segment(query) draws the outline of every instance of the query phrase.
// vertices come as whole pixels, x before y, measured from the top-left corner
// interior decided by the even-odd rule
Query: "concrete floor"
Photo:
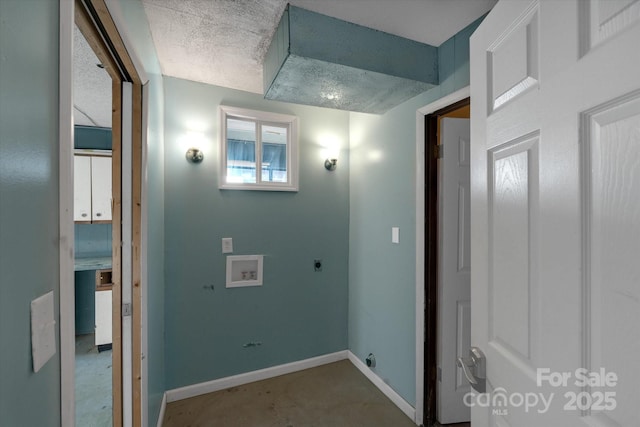
[[[163,427],[213,427],[217,426],[272,427],[411,427],[416,425],[376,388],[351,362],[344,360],[315,368],[171,403],[167,405]]]
[[[75,371],[75,399],[76,427],[105,427],[112,426],[112,350],[99,352],[94,344],[94,334],[76,336]]]

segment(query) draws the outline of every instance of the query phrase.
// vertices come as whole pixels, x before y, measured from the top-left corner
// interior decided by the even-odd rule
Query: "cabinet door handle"
[[[83,217],[87,217],[87,213],[84,213],[80,215]]]
[[[96,213],[96,216],[99,217],[101,216],[101,213],[97,212],[99,213]]]

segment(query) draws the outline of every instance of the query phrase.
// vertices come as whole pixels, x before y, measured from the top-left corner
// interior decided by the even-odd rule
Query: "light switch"
[[[43,365],[56,353],[55,331],[54,308],[54,300],[53,291],[52,291],[36,299],[31,302],[31,330],[32,350],[33,368],[34,372],[38,372]]]
[[[392,227],[392,243],[398,244],[399,242],[399,227]]]
[[[222,238],[222,253],[224,254],[233,252],[233,243],[232,238]]]

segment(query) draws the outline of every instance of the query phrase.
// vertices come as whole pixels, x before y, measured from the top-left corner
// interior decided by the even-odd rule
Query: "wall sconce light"
[[[200,149],[191,147],[193,148],[188,149],[185,156],[187,160],[191,163],[197,164],[202,162],[203,158],[203,153]]]
[[[331,158],[333,159],[326,159],[324,164],[325,168],[329,171],[334,171],[337,167],[337,159],[335,158]]]

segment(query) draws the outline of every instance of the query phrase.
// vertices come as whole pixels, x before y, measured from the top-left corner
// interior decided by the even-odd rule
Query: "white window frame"
[[[289,191],[298,192],[299,161],[298,138],[298,120],[296,116],[225,106],[220,106],[220,119],[219,188],[229,190]],[[264,182],[261,175],[262,153],[262,137],[261,132],[256,132],[256,183],[227,183],[227,118],[235,118],[253,121],[260,124],[287,127],[287,182]]]

